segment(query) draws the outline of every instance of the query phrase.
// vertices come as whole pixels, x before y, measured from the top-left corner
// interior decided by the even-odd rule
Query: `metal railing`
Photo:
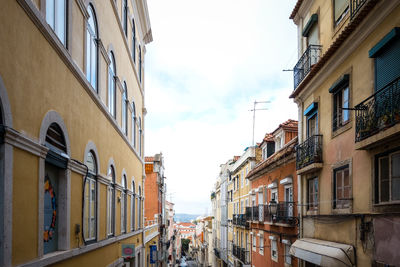
[[[294,72],[294,89],[298,88],[297,87],[310,71],[313,65],[317,63],[319,59],[322,48],[322,46],[320,45],[309,45],[306,50],[300,58],[295,66],[293,70]]]
[[[233,214],[233,219],[232,221],[233,225],[239,226],[247,228],[249,228],[249,224],[246,219],[246,214]]]
[[[362,7],[368,0],[350,0],[350,16],[352,20],[356,15],[357,15],[359,11]]]
[[[246,251],[245,248],[240,248],[239,251],[240,249],[240,254],[239,258],[242,263],[246,265],[250,264],[250,255],[249,251]]]
[[[358,142],[390,127],[400,122],[400,77],[399,77],[357,105],[355,106],[356,114],[355,113],[356,121],[356,126],[355,141]]]
[[[296,147],[296,169],[298,170],[303,168],[313,163],[322,163],[322,135],[313,135],[303,142]]]
[[[257,221],[273,223],[280,223],[287,224],[293,226],[297,225],[297,207],[295,202],[280,202],[276,204],[276,211],[275,215],[272,211],[271,204],[267,204],[259,205],[256,207],[250,207],[246,208],[246,215],[245,217],[247,221]],[[259,211],[262,210],[262,213]]]
[[[249,251],[246,251],[246,249],[234,244],[232,244],[232,255],[236,257],[238,259],[244,264],[249,264],[250,262],[250,256]]]

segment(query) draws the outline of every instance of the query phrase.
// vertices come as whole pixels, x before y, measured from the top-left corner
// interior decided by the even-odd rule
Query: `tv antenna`
[[[255,112],[261,110],[269,110],[266,108],[256,108],[256,105],[259,104],[266,104],[271,102],[269,101],[257,101],[255,100],[254,102],[253,109],[252,109],[248,111],[253,111],[253,123],[252,140],[252,145],[254,148],[254,144],[255,128]]]

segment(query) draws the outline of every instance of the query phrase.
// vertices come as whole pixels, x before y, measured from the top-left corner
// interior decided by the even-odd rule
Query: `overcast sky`
[[[269,109],[256,112],[255,139],[259,143],[266,133],[274,130],[279,124],[289,119],[297,119],[297,107],[289,97],[293,89],[293,72],[283,72],[282,69],[292,69],[297,60],[297,32],[294,23],[288,18],[295,4],[295,0],[274,1],[270,0],[148,0],[148,5],[154,42],[147,45],[145,72],[147,114],[145,124],[145,152],[147,157],[162,152],[164,156],[168,199],[175,203],[176,213],[202,214],[211,212],[210,194],[220,170],[220,165],[235,155],[241,155],[252,142],[252,109],[254,101],[270,101],[269,104],[256,106]]]

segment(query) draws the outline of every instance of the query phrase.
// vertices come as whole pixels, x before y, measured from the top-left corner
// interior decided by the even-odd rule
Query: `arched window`
[[[66,22],[67,14],[67,0],[46,0],[46,21],[49,25],[54,31],[59,39],[63,44],[65,47],[66,45],[66,36],[67,26]]]
[[[131,197],[131,231],[134,231],[135,229],[135,211],[136,201],[135,184],[133,177],[132,180],[132,191],[133,193]]]
[[[139,128],[139,154],[141,158],[143,153],[142,149],[143,151],[142,136],[142,123],[141,118],[140,116],[138,122],[139,126],[138,124]]]
[[[140,44],[139,46],[139,81],[141,84],[142,80],[142,52]]]
[[[136,123],[137,125],[136,120],[136,115],[135,104],[136,103],[132,102],[132,119],[131,117],[132,121],[132,143],[134,148],[136,148],[136,126],[137,128]]]
[[[86,44],[86,75],[87,79],[94,89],[97,91],[97,80],[98,66],[97,62],[98,58],[98,45],[97,47],[98,31],[97,22],[94,10],[91,4],[88,6],[88,10],[89,18],[87,23]]]
[[[45,146],[49,148],[45,162],[44,188],[43,209],[44,207],[43,217],[44,228],[43,237],[43,253],[45,254],[62,249],[65,244],[65,242],[60,241],[65,235],[64,229],[68,211],[66,210],[67,196],[68,190],[66,184],[67,166],[68,162],[67,155],[67,150],[65,138],[61,127],[56,123],[51,123],[47,130],[45,141]]]
[[[138,217],[137,215],[138,219],[138,228],[141,229],[142,227],[142,205],[141,188],[139,184],[138,193]]]
[[[127,218],[126,214],[127,200],[127,188],[126,179],[126,175],[124,174],[122,178],[122,189],[123,187],[121,194],[121,233],[125,233],[126,231],[126,224]]]
[[[108,70],[108,105],[109,111],[114,118],[115,118],[116,112],[115,104],[116,98],[116,73],[115,58],[113,52],[110,52],[109,56],[110,58],[110,64]]]
[[[98,167],[97,169],[97,162],[93,151],[88,151],[87,157],[86,164],[88,168],[88,173],[85,179],[84,190],[84,213],[83,230],[85,242],[91,241],[96,239],[97,227],[96,229],[97,209],[96,196],[97,186],[96,179]]]
[[[112,165],[108,169],[107,175],[108,177],[111,181],[107,191],[107,234],[109,237],[114,235],[115,223],[115,171]]]
[[[128,107],[127,90],[127,86],[125,81],[123,85],[122,101],[121,105],[122,111],[122,130],[125,135],[127,135],[128,131],[127,124],[128,124],[127,117],[128,119],[127,112]]]
[[[134,62],[136,63],[136,35],[135,22],[133,18],[132,21],[132,57]]]
[[[127,0],[123,0],[123,29],[126,36],[128,35],[128,5]]]

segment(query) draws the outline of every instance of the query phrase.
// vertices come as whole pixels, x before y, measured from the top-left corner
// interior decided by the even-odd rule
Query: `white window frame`
[[[113,118],[117,117],[116,116],[116,91],[117,87],[116,80],[116,69],[115,56],[111,50],[109,53],[110,63],[108,69],[108,89],[107,94],[108,98],[107,100],[108,106],[108,110]]]
[[[279,258],[278,250],[278,246],[277,241],[275,236],[270,236],[269,239],[270,239],[271,255],[271,259],[276,262],[278,262],[278,256]],[[273,256],[274,252],[274,248],[277,248],[275,249],[276,255],[275,257]]]
[[[259,244],[260,242],[259,249],[259,253],[260,255],[264,255],[264,235],[262,231],[260,231],[259,234]]]
[[[68,0],[46,0],[46,8],[45,6],[46,14],[46,18],[45,16],[46,21],[53,30],[58,38],[65,47],[67,43],[67,5]],[[64,6],[64,9],[62,9],[62,6]]]
[[[97,88],[98,80],[98,47],[97,43],[98,35],[98,28],[95,11],[93,6],[90,3],[87,8],[89,16],[91,14],[94,16],[88,18],[87,22],[86,31],[86,77],[89,82],[95,91],[98,92]],[[91,26],[90,20],[92,21],[94,29]]]
[[[284,255],[285,261],[284,259],[285,264],[291,265],[292,264],[292,260],[291,256],[289,252],[290,252],[290,244],[286,244],[285,242],[284,247]]]

